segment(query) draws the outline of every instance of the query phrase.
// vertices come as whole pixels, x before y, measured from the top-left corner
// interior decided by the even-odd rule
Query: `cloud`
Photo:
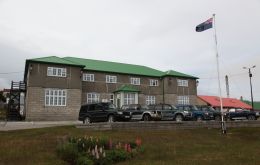
[[[195,26],[204,21],[216,13],[216,19],[221,79],[223,94],[225,93],[224,76],[241,74],[247,72],[241,68],[245,66],[258,65],[254,70],[253,84],[259,84],[260,66],[259,54],[260,32],[260,24],[258,20],[260,16],[260,0],[239,1],[235,0],[214,0],[210,1],[202,0],[178,0],[174,1],[170,0],[145,0],[141,1],[133,0],[100,0],[92,1],[78,0],[74,1],[64,0],[41,0],[37,1],[31,0],[0,1],[0,51],[3,63],[0,67],[1,72],[20,71],[24,69],[25,59],[54,55],[62,57],[69,56],[136,64],[144,65],[165,71],[171,69],[199,77],[201,77],[198,93],[218,95],[216,72],[216,64],[213,31],[209,30],[199,33],[195,33]],[[230,89],[232,97],[244,96],[250,99],[250,93],[248,89],[248,78],[246,74],[235,76],[230,76]],[[0,75],[0,78],[7,80],[22,80],[23,74]],[[255,98],[260,100],[260,87],[254,85]]]

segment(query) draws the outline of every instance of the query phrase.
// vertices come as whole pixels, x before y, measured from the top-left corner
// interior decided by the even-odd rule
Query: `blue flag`
[[[212,28],[213,24],[213,18],[211,18],[206,21],[196,26],[196,32],[201,32],[206,30]]]

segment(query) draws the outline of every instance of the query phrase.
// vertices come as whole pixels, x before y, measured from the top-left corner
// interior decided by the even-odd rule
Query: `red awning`
[[[252,106],[249,105],[237,99],[233,98],[222,98],[223,107],[230,108],[239,108],[252,109]],[[220,101],[219,97],[215,96],[200,96],[202,95],[198,96],[198,97],[207,103],[214,107],[220,107]]]

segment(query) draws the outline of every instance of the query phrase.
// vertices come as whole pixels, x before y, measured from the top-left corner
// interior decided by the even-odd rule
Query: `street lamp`
[[[256,65],[255,65],[251,67],[243,67],[243,69],[248,69],[249,72],[247,73],[249,73],[250,83],[251,97],[251,102],[252,108],[254,111],[254,106],[253,97],[252,84],[251,80],[252,76],[251,69],[256,67]]]

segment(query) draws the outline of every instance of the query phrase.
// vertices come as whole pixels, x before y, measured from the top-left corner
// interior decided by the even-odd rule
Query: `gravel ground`
[[[29,129],[37,128],[52,127],[57,126],[74,125],[80,124],[83,122],[77,121],[30,121],[32,122],[24,121],[18,121],[20,122],[14,121],[0,121],[0,131],[8,131],[12,130]]]

